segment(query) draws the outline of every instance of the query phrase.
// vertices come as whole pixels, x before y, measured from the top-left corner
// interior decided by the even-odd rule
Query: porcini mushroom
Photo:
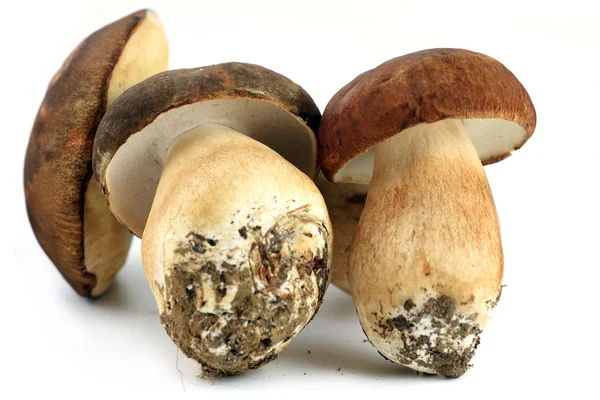
[[[94,168],[110,207],[117,218],[135,234],[142,237],[142,254],[144,269],[158,305],[162,324],[172,339],[187,356],[200,362],[206,375],[229,375],[253,369],[275,358],[314,316],[318,309],[329,281],[331,228],[324,200],[312,180],[316,171],[316,140],[313,130],[317,129],[321,114],[310,96],[299,86],[281,75],[256,65],[229,63],[202,68],[171,71],[156,75],[126,91],[109,109],[100,124],[94,147]]]
[[[34,123],[26,153],[24,171],[24,189],[29,219],[38,242],[68,283],[82,296],[98,296],[106,290],[125,261],[132,236],[111,214],[92,175],[92,148],[97,126],[106,109],[124,90],[149,76],[167,69],[168,47],[162,26],[154,13],[144,10],[127,16],[104,27],[86,38],[69,56],[51,81]]]
[[[503,256],[497,212],[482,165],[502,160],[524,144],[534,132],[537,117],[530,97],[516,77],[501,63],[485,55],[461,49],[432,49],[395,58],[359,76],[339,91],[326,106],[319,133],[320,159],[325,176],[333,182],[369,183],[368,196],[349,251],[348,272],[350,287],[361,325],[369,340],[384,357],[420,371],[457,378],[465,372],[479,342],[479,336],[500,296],[503,271]]]

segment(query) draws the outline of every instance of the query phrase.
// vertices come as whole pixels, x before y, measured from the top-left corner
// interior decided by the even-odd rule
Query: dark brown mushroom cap
[[[313,132],[317,132],[321,116],[319,109],[307,92],[298,85],[282,75],[260,66],[246,63],[225,63],[201,68],[173,70],[158,74],[126,90],[112,105],[101,122],[94,146],[94,170],[106,195],[106,183],[105,176],[106,170],[116,152],[127,139],[153,122],[156,118],[173,109],[194,103],[211,100],[234,98],[245,98],[265,100],[275,104],[303,120]]]
[[[430,49],[402,56],[388,61],[374,69],[360,75],[340,90],[329,102],[323,114],[319,134],[319,161],[327,178],[333,180],[334,175],[351,160],[383,141],[417,124],[436,122],[445,119],[502,119],[514,122],[521,126],[526,133],[521,143],[515,143],[515,149],[520,148],[534,132],[536,121],[535,109],[527,92],[515,76],[503,64],[488,56],[463,49]],[[482,160],[484,164],[495,163],[511,154],[504,151],[491,158]]]
[[[89,296],[96,283],[96,277],[87,271],[84,258],[83,233],[84,196],[89,181],[92,176],[92,148],[96,129],[106,109],[108,87],[112,72],[129,38],[144,19],[148,11],[142,10],[125,17],[106,26],[86,38],[69,56],[51,81],[34,123],[26,153],[24,169],[24,188],[29,219],[38,242],[66,280],[81,296]]]

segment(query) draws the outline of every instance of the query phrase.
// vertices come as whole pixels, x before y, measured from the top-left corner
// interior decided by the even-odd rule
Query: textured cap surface
[[[503,65],[489,56],[461,49],[431,49],[410,54],[390,60],[375,68],[360,75],[340,90],[330,101],[323,114],[319,134],[319,160],[326,176],[329,180],[347,163],[374,146],[406,129],[421,123],[431,123],[450,118],[463,119],[502,119],[514,122],[522,127],[525,132],[522,142],[516,144],[515,149],[520,148],[533,133],[536,123],[536,114],[529,95],[514,75]],[[491,158],[482,160],[483,164],[490,164],[506,157],[511,154],[504,151]]]
[[[154,76],[125,91],[108,110],[99,127],[99,131],[94,146],[94,170],[106,192],[105,172],[112,158],[121,145],[125,143],[130,136],[138,132],[151,123],[162,114],[179,107],[202,101],[231,98],[246,98],[267,100],[288,111],[306,122],[313,132],[317,131],[321,114],[311,97],[298,85],[282,75],[257,65],[241,63],[225,63],[201,68],[167,71]]]
[[[51,81],[34,123],[25,157],[24,178],[25,195],[30,223],[40,245],[68,282],[80,295],[89,295],[96,282],[96,276],[86,271],[83,244],[83,216],[85,191],[92,174],[91,164],[93,141],[96,129],[106,109],[108,87],[112,72],[129,38],[147,15],[147,11],[139,11],[102,28],[85,39],[70,55]]]

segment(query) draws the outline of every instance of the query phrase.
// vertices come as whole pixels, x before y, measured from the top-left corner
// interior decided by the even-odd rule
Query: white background
[[[346,397],[353,393],[369,396],[469,398],[473,397],[498,398],[553,395],[597,399],[598,339],[600,216],[599,176],[600,44],[600,20],[572,22],[565,17],[598,17],[591,1],[534,4],[529,2],[482,2],[464,5],[449,1],[443,7],[412,1],[294,1],[94,1],[69,3],[55,0],[36,3],[24,2],[3,4],[0,108],[2,182],[0,189],[1,234],[0,293],[0,399],[31,392],[64,397],[106,392],[119,399],[125,393],[191,392],[223,399],[258,394],[262,396],[304,396],[315,389],[324,396]],[[505,259],[505,290],[474,360],[475,367],[457,380],[421,376],[383,360],[364,338],[349,298],[331,286],[319,315],[273,363],[243,376],[207,382],[196,378],[197,366],[179,353],[160,325],[155,303],[142,272],[138,240],[114,287],[97,302],[79,298],[60,276],[36,242],[26,218],[22,182],[24,153],[32,123],[50,78],[71,50],[90,32],[141,7],[154,8],[165,27],[171,48],[170,68],[195,67],[227,61],[255,62],[281,73],[302,85],[323,110],[330,96],[358,74],[396,56],[431,47],[461,47],[485,53],[503,62],[524,83],[536,107],[539,123],[531,140],[511,158],[486,168],[501,222]],[[489,20],[497,16],[524,19],[507,21]]]

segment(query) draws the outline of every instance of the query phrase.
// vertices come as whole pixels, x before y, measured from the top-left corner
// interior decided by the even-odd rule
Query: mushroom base
[[[172,270],[165,279],[164,296],[166,300],[161,313],[161,320],[168,333],[185,354],[202,364],[204,376],[232,375],[256,368],[272,360],[315,315],[322,300],[328,280],[328,235],[323,223],[303,210],[294,210],[284,215],[270,228],[265,229],[250,222],[240,227],[238,233],[248,251],[247,262],[239,262],[238,249],[227,250],[225,242],[221,247],[219,239],[208,239],[199,232],[191,232],[180,240],[174,252]]]
[[[142,252],[144,268],[160,310],[161,320],[168,334],[184,353],[201,364],[205,376],[238,374],[258,367],[276,357],[313,317],[319,308],[330,278],[331,227],[324,201],[311,179],[264,145],[224,126],[202,126],[183,135],[172,145],[142,238]]]
[[[393,317],[380,316],[378,332],[382,340],[378,343],[380,348],[395,361],[422,372],[443,375],[449,377],[458,377],[465,373],[480,341],[479,336],[481,332],[480,326],[474,321],[476,315],[466,316],[456,311],[456,302],[450,297],[442,295],[437,297],[431,296],[418,305],[410,299],[406,301],[399,314]]]

